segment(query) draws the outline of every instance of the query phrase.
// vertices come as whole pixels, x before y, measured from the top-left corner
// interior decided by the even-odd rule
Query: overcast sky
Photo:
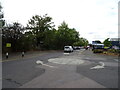
[[[92,40],[99,40],[103,41],[107,38],[117,38],[118,36],[118,4],[119,0],[1,0],[1,3],[3,7],[4,17],[5,20],[9,23],[16,21],[20,23],[25,26],[28,22],[29,19],[34,15],[40,15],[49,14],[47,15],[53,18],[53,21],[56,26],[56,28],[64,21],[68,24],[70,28],[75,28],[80,33],[80,37],[83,37],[89,40],[90,44]]]

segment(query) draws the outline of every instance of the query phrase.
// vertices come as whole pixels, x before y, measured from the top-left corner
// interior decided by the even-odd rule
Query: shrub
[[[94,48],[93,53],[102,53],[104,51],[101,49],[95,49]]]
[[[120,49],[109,49],[108,52],[113,53],[120,53]]]

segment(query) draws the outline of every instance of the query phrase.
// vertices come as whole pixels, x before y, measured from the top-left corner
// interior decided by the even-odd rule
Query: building
[[[110,38],[109,41],[111,41],[112,47],[112,48],[116,49],[120,49],[120,38]]]

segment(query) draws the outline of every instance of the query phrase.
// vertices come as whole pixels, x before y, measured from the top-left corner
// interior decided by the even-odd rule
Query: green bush
[[[101,49],[95,49],[94,48],[93,53],[102,53],[104,51]]]
[[[120,53],[120,50],[118,49],[109,49],[108,52],[113,53]]]

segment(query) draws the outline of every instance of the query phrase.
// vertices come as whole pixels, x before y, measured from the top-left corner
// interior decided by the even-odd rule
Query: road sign
[[[6,43],[6,47],[11,47],[11,43]]]

